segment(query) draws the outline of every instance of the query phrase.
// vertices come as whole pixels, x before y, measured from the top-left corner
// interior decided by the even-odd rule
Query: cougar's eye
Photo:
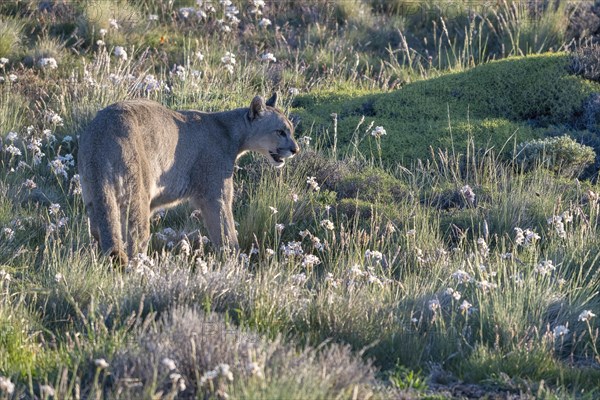
[[[287,135],[285,131],[281,130],[278,131],[279,136],[284,137],[288,136]]]

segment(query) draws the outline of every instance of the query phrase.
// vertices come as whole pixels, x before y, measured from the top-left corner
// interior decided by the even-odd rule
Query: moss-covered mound
[[[375,143],[365,130],[373,120],[375,126],[383,126],[388,134],[381,139],[383,160],[390,162],[407,162],[428,157],[430,147],[464,149],[470,136],[478,147],[501,149],[508,140],[510,144],[505,148],[513,150],[512,137],[518,142],[542,137],[550,133],[572,133],[576,138],[582,116],[592,93],[600,91],[600,85],[569,73],[569,57],[565,54],[549,54],[507,59],[486,64],[464,72],[450,74],[437,78],[413,83],[391,93],[317,93],[297,98],[294,105],[301,122],[299,130],[306,134],[316,127],[316,136],[333,133],[332,113],[337,113],[338,147],[355,148],[351,143],[358,143],[358,149],[364,154],[377,154]],[[357,132],[356,128],[363,115],[366,120]]]

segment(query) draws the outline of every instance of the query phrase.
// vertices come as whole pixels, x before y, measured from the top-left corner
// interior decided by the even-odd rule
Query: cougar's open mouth
[[[275,161],[277,163],[282,163],[284,162],[283,158],[276,153],[273,152],[269,152],[270,155],[273,161]]]

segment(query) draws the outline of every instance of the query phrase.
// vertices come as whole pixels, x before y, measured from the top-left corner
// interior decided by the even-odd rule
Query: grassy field
[[[599,48],[585,42],[586,31],[573,35],[573,22],[579,6],[562,1],[497,3],[387,0],[194,1],[114,0],[73,2],[26,0],[0,3],[0,399],[53,399],[201,399],[576,398],[591,399],[600,397],[600,188],[597,184],[600,120]],[[151,251],[122,271],[114,269],[89,236],[77,170],[78,136],[100,108],[125,98],[148,97],[175,109],[221,110],[248,106],[254,95],[268,96],[275,90],[281,95],[284,111],[295,121],[302,152],[278,171],[257,155],[244,156],[236,173],[235,214],[243,255],[238,257],[213,250],[197,212],[185,205],[153,215]]]

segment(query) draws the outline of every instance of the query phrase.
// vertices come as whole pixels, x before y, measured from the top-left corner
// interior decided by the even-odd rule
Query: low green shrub
[[[578,176],[588,166],[594,163],[596,155],[594,151],[591,147],[579,144],[574,140],[567,136],[560,136],[525,142],[519,145],[516,150],[515,159],[523,167],[526,172],[538,167],[546,168],[566,177],[571,177]]]
[[[338,182],[334,189],[337,193],[339,199],[352,198],[357,198],[365,201],[386,204],[396,203],[411,195],[407,185],[379,168],[369,167],[368,168],[349,173]]]
[[[357,149],[363,154],[376,154],[376,143],[368,127],[383,126],[388,134],[380,139],[383,161],[390,163],[407,163],[428,157],[431,148],[452,148],[456,151],[465,151],[470,139],[477,147],[490,148],[506,154],[513,147],[512,140],[518,142],[541,138],[546,134],[548,126],[573,124],[583,112],[583,105],[591,93],[600,90],[600,85],[569,74],[568,67],[569,57],[563,53],[513,58],[488,63],[461,73],[452,73],[436,78],[409,84],[398,90],[388,93],[366,94],[358,92],[334,93],[322,92],[298,97],[294,103],[295,111],[300,117],[299,131],[303,134],[313,133],[331,138],[333,131],[331,113],[337,113],[338,147],[346,150]]]

